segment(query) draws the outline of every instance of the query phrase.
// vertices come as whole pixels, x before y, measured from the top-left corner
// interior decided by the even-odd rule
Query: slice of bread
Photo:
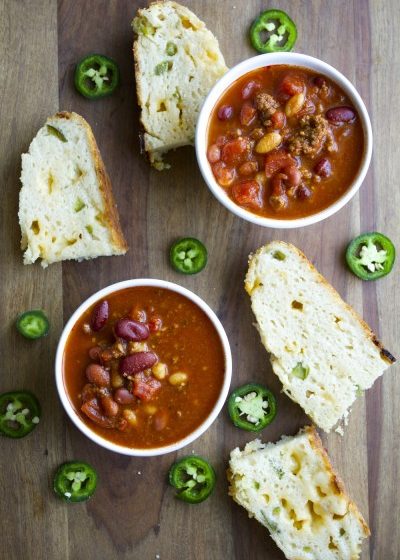
[[[112,192],[112,187],[90,126],[82,117],[74,113],[60,112],[48,119],[31,143],[28,154],[22,154],[21,190],[19,200],[19,220],[22,234],[21,247],[24,251],[24,264],[34,263],[40,257],[43,268],[51,263],[68,259],[80,260],[103,256],[125,254],[128,248],[119,224],[119,219]]]
[[[247,444],[242,452],[237,448],[232,451],[228,471],[228,478],[230,482],[229,493],[235,501],[246,509],[250,517],[254,517],[269,530],[271,536],[289,560],[354,560],[359,558],[362,540],[370,535],[369,529],[357,507],[349,498],[342,482],[333,469],[328,456],[314,427],[306,427],[293,437],[284,436],[276,443],[263,444],[257,439]]]
[[[148,8],[138,10],[132,24],[137,37],[133,47],[137,96],[141,111],[141,122],[144,128],[144,147],[153,166],[160,170],[169,167],[162,159],[163,154],[169,150],[194,143],[195,127],[199,111],[204,100],[213,85],[227,70],[223,56],[219,49],[218,41],[195,14],[185,7],[175,2],[153,2]]]
[[[360,392],[371,387],[374,382],[395,360],[382,346],[368,326],[318,272],[302,253],[292,245],[277,240],[259,249],[249,260],[249,267],[245,281],[245,288],[251,298],[251,303],[262,342],[269,353],[273,369],[283,385],[283,390],[289,397],[300,405],[319,427],[329,432],[338,421],[347,416],[348,410]]]

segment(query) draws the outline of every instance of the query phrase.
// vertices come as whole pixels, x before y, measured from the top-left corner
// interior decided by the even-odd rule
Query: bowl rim
[[[373,139],[371,121],[365,105],[360,95],[348,78],[331,65],[315,57],[299,53],[290,53],[278,52],[258,55],[245,60],[237,64],[219,79],[210,91],[201,108],[197,122],[195,136],[195,145],[197,161],[204,180],[210,190],[220,203],[236,215],[248,221],[261,226],[282,229],[291,229],[311,225],[330,217],[344,207],[358,191],[367,173],[371,160]],[[291,219],[277,219],[256,215],[234,203],[223,189],[216,181],[212,173],[211,168],[206,156],[207,150],[207,137],[209,118],[212,110],[222,95],[232,83],[247,73],[261,67],[279,64],[285,64],[304,67],[326,75],[340,86],[352,101],[360,117],[364,135],[364,150],[358,173],[345,193],[331,205],[319,212],[301,218]]]
[[[65,325],[62,332],[57,346],[55,362],[55,373],[57,392],[65,411],[70,419],[81,432],[94,442],[107,449],[123,455],[142,457],[162,455],[176,451],[192,443],[208,429],[218,416],[226,400],[230,387],[232,375],[232,356],[229,341],[222,323],[208,304],[196,294],[190,290],[173,282],[151,278],[139,278],[121,281],[102,288],[83,301],[73,313]],[[159,447],[149,448],[131,448],[116,444],[102,437],[87,426],[75,411],[70,401],[64,384],[63,367],[63,357],[68,336],[76,322],[91,305],[100,299],[115,292],[128,288],[145,286],[167,289],[179,293],[193,302],[206,314],[211,321],[219,336],[225,359],[225,365],[224,378],[218,398],[209,414],[195,430],[183,438],[174,443]]]

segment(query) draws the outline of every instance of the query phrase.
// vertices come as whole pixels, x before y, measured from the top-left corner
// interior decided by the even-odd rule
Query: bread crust
[[[348,493],[342,480],[333,467],[330,461],[327,451],[323,446],[322,441],[314,425],[310,425],[304,427],[300,432],[304,431],[308,438],[311,446],[316,453],[320,455],[322,460],[329,475],[332,484],[338,489],[338,493],[348,501],[349,509],[356,517],[362,527],[365,536],[369,537],[371,533],[369,527],[357,506],[350,498]]]
[[[94,136],[91,127],[85,119],[79,115],[73,112],[62,111],[57,113],[53,118],[56,118],[74,121],[84,126],[86,133],[95,168],[96,175],[100,186],[100,191],[104,204],[105,211],[102,216],[104,222],[111,235],[113,247],[120,254],[125,254],[128,249],[128,245],[123,234],[120,224],[119,216],[113,194],[111,181],[107,172]]]
[[[310,270],[316,278],[316,280],[328,290],[336,301],[336,303],[350,313],[360,324],[366,336],[380,351],[381,359],[390,365],[396,362],[396,358],[387,350],[384,347],[370,327],[351,306],[344,301],[339,294],[325,278],[314,266],[304,254],[298,248],[291,244],[283,241],[273,241],[260,248],[253,254],[249,254],[249,269],[247,274],[249,275],[251,269],[255,267],[255,257],[267,251],[270,246],[281,246],[285,247],[289,250],[296,253],[299,258]],[[252,290],[248,284],[246,274],[245,285],[245,291],[251,296]]]

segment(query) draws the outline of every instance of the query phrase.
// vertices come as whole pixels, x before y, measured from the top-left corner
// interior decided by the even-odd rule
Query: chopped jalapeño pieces
[[[21,314],[17,317],[16,326],[17,330],[25,337],[31,339],[37,339],[42,337],[48,334],[49,328],[49,322],[46,316],[42,310],[31,310]]]
[[[120,77],[119,73],[119,69],[115,61],[105,56],[98,54],[90,54],[79,62],[75,71],[75,86],[79,93],[89,99],[97,99],[112,94],[118,85]]]
[[[39,402],[33,394],[27,391],[16,391],[0,394],[0,434],[12,438],[20,438],[24,437],[34,430],[40,420],[41,411]]]
[[[295,23],[291,19],[283,10],[272,9],[263,12],[253,23],[250,29],[250,40],[253,47],[260,53],[283,52],[292,50],[297,38],[297,31]]]
[[[261,430],[271,423],[276,415],[276,401],[274,395],[265,387],[259,384],[247,384],[238,388],[231,393],[228,402],[228,410],[232,421],[236,427],[249,431],[257,432]]]
[[[54,136],[64,143],[68,142],[64,134],[57,128],[51,125],[47,124],[47,129],[49,134]]]
[[[389,238],[382,234],[377,232],[373,232],[363,234],[354,239],[348,246],[346,252],[346,261],[351,271],[356,275],[363,280],[374,280],[385,276],[391,272],[395,259],[395,247]]]
[[[198,456],[192,455],[183,458],[173,464],[169,472],[169,482],[177,491],[176,496],[181,500],[192,504],[199,503],[207,499],[214,489],[216,478],[215,472],[212,466],[204,459]]]
[[[182,238],[175,242],[170,249],[170,262],[174,269],[184,274],[194,274],[199,272],[206,266],[207,260],[207,250],[203,243],[194,238]]]
[[[96,489],[97,483],[97,473],[89,464],[79,461],[72,461],[62,464],[57,471],[54,480],[54,490],[57,495],[65,501],[70,502],[80,502],[88,500],[92,496]]]

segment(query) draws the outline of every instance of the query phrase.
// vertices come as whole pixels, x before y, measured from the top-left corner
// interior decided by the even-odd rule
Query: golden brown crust
[[[358,520],[366,537],[370,536],[370,530],[364,518],[354,502],[350,498],[347,492],[344,484],[342,480],[333,468],[326,450],[323,445],[319,435],[315,427],[311,425],[303,428],[303,430],[306,434],[309,440],[311,446],[316,453],[320,455],[324,463],[325,468],[331,479],[331,483],[336,489],[338,494],[345,498],[349,505],[349,509]]]
[[[124,254],[128,250],[128,246],[122,231],[119,220],[119,216],[113,195],[111,181],[108,175],[93,133],[91,127],[84,118],[77,114],[72,112],[63,111],[58,113],[54,116],[61,119],[77,121],[84,126],[86,131],[89,145],[91,151],[100,188],[100,192],[103,199],[105,209],[102,216],[102,220],[110,232],[114,249],[120,254]]]
[[[305,265],[309,267],[316,276],[318,281],[328,289],[340,305],[344,306],[347,311],[359,322],[367,337],[370,338],[371,342],[380,349],[381,359],[390,365],[396,362],[396,358],[387,350],[383,346],[372,330],[369,326],[352,307],[343,300],[340,295],[318,270],[314,266],[309,260],[298,248],[291,244],[283,241],[272,241],[259,249],[253,254],[249,255],[249,262],[255,257],[260,254],[270,245],[274,243],[278,243],[286,246],[290,250],[296,252]],[[250,296],[251,293],[245,283],[245,289]]]

